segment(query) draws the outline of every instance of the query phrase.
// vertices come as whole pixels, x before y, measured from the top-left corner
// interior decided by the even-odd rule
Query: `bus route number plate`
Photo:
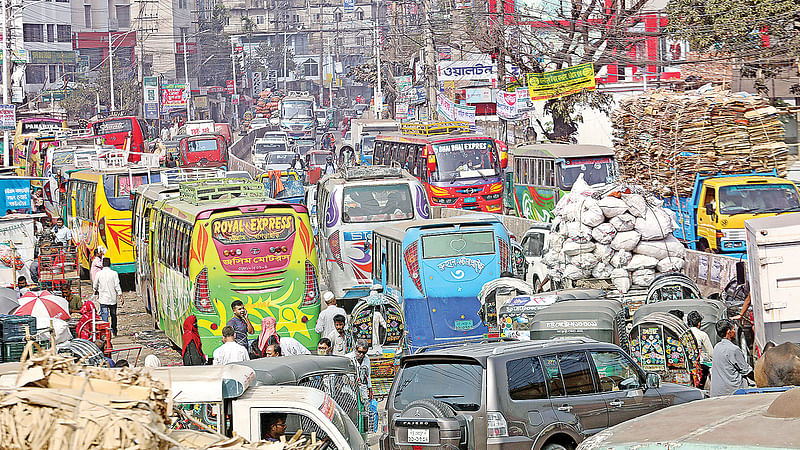
[[[474,327],[473,322],[472,320],[456,320],[454,324],[456,329],[459,330],[470,330]]]
[[[429,429],[408,429],[408,443],[429,443]]]

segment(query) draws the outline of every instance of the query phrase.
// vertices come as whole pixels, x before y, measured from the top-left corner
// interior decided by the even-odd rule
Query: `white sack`
[[[610,244],[616,235],[617,231],[614,226],[609,223],[603,223],[592,229],[592,236],[595,241],[601,244]]]
[[[675,257],[668,257],[659,261],[656,267],[657,271],[662,273],[669,272],[679,272],[683,268],[685,264],[685,260],[681,258]]]
[[[625,232],[621,232],[616,235],[610,244],[611,248],[615,250],[621,250],[632,251],[640,241],[640,234],[635,231],[627,231]]]
[[[652,269],[656,267],[659,261],[659,260],[650,256],[643,255],[639,254],[634,254],[630,261],[626,267],[627,270],[632,272],[641,269]]]
[[[626,203],[622,199],[614,197],[608,196],[598,201],[598,205],[601,209],[606,218],[612,218],[617,216],[626,212],[628,207]]]
[[[570,222],[566,224],[566,234],[567,238],[575,242],[582,243],[589,242],[591,239],[591,228],[581,223],[577,222]]]
[[[593,254],[597,257],[598,261],[609,262],[609,261],[614,253],[612,249],[608,245],[596,244]]]
[[[594,267],[592,271],[592,277],[599,279],[605,279],[609,278],[613,268],[609,265],[603,262],[598,262]]]
[[[570,264],[571,264],[583,270],[590,270],[596,265],[598,261],[596,257],[593,253],[583,253],[573,256],[570,260]]]
[[[637,194],[622,194],[622,200],[627,204],[629,213],[637,217],[643,217],[645,214],[648,208],[647,204],[645,200],[641,195]]]
[[[552,233],[548,235],[545,247],[548,251],[553,251],[558,252],[562,251],[563,245],[565,241],[565,237],[556,233]]]
[[[635,230],[641,234],[642,240],[658,240],[663,239],[674,230],[672,218],[664,209],[648,209],[644,217],[640,217],[636,219]]]
[[[589,191],[591,191],[590,187],[585,181],[582,173],[578,175],[578,176],[571,189],[570,188],[570,193],[573,193],[577,195],[580,195]]]
[[[610,260],[610,264],[614,267],[624,269],[628,264],[632,258],[632,254],[626,250],[615,251]]]
[[[592,198],[585,198],[581,204],[581,208],[579,214],[579,220],[585,225],[591,227],[595,227],[603,223],[605,219],[602,209],[597,205],[597,201]]]
[[[666,258],[670,256],[680,258],[685,258],[686,250],[682,243],[675,238],[671,233],[665,239],[650,241],[641,241],[634,250],[635,253],[641,254],[653,257],[659,260]]]
[[[580,279],[584,277],[584,274],[583,270],[569,263],[564,269],[562,274],[563,278],[574,280]]]
[[[624,213],[610,219],[609,223],[619,232],[630,231],[634,229],[635,225],[636,219],[632,214]]]
[[[631,279],[627,271],[623,269],[614,269],[611,273],[611,279],[614,286],[622,293],[626,293],[630,290],[631,284]]]
[[[589,253],[593,251],[595,247],[595,244],[590,242],[581,243],[572,241],[569,241],[564,244],[562,248],[562,253],[568,256],[573,256],[584,253]]]
[[[631,275],[631,280],[634,285],[642,287],[648,287],[651,283],[655,277],[655,273],[653,269],[641,269],[634,271]]]

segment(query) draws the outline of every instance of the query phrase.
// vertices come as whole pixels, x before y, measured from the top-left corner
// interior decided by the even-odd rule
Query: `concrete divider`
[[[260,128],[244,135],[243,135],[230,146],[229,151],[230,154],[235,156],[240,159],[246,161],[251,153],[251,150],[255,139],[260,138],[268,131],[268,128]]]

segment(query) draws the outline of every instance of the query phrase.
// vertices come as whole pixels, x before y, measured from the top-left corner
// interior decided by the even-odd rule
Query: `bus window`
[[[413,207],[409,187],[405,184],[390,185],[347,186],[343,189],[343,221],[349,223],[359,223],[379,221],[389,221],[411,219],[413,215]]]
[[[422,238],[422,248],[423,258],[427,259],[489,254],[494,253],[494,233],[491,231],[481,231],[479,232],[457,232],[424,236]]]

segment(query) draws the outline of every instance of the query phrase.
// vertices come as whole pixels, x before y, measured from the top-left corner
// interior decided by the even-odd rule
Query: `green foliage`
[[[246,63],[247,70],[257,72],[265,72],[269,70],[278,70],[279,74],[283,73],[284,65],[284,47],[282,39],[277,38],[274,46],[264,42],[256,48],[252,55],[248,55]],[[293,59],[294,55],[293,50],[287,46],[285,56],[288,71],[293,71],[296,66]]]
[[[111,110],[110,80],[107,60],[96,73],[94,77],[83,81],[76,82],[75,86],[68,97],[59,103],[65,109],[69,117],[86,118],[93,116],[96,112],[97,95],[99,94],[101,104]],[[131,72],[129,68],[124,68],[119,58],[114,58],[114,87],[116,111],[126,114],[135,114],[142,95],[137,82],[135,74]]]

